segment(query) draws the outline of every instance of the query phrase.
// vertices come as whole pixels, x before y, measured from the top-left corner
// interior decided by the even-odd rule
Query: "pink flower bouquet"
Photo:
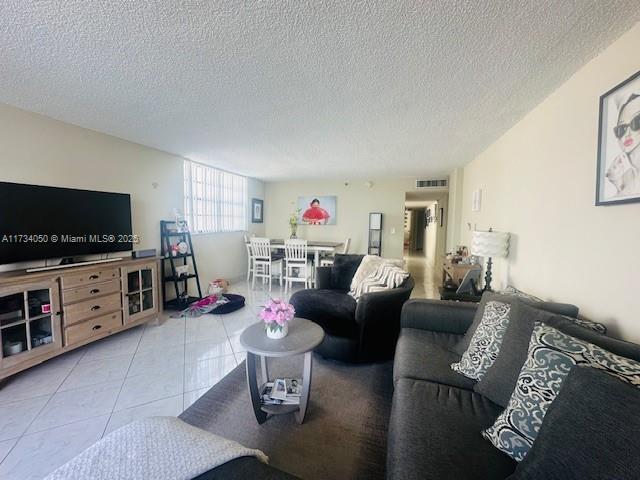
[[[282,338],[288,334],[288,323],[295,317],[295,308],[281,299],[276,298],[274,299],[270,299],[259,314],[259,318],[265,323],[267,334],[270,338]]]

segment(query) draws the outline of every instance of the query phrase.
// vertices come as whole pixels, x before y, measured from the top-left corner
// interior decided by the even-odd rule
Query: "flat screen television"
[[[132,250],[132,231],[130,194],[126,194],[0,182],[0,264],[59,258],[65,258]]]

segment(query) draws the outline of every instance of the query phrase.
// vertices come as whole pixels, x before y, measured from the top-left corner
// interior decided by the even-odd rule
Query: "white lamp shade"
[[[474,255],[484,257],[503,258],[508,256],[510,233],[487,231],[474,231],[472,234],[471,254]]]

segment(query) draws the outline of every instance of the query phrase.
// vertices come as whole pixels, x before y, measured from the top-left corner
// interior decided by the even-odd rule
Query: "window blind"
[[[184,206],[185,214],[191,233],[229,232],[246,230],[247,222],[247,178],[192,161],[184,161]]]

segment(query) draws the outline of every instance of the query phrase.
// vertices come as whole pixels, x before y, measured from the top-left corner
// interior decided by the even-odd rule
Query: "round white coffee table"
[[[309,399],[312,374],[312,351],[324,340],[324,331],[320,326],[308,320],[296,317],[289,323],[287,336],[278,340],[267,338],[264,323],[260,322],[247,327],[240,336],[240,342],[247,352],[246,364],[247,380],[250,396],[256,418],[259,424],[264,423],[271,415],[291,413],[295,412],[296,419],[300,425],[304,421]],[[256,370],[257,364],[257,357],[260,357],[263,385],[269,382],[269,377],[267,361],[267,357],[285,357],[304,353],[303,384],[299,405],[270,405],[262,404],[261,397],[262,388],[258,383]]]

